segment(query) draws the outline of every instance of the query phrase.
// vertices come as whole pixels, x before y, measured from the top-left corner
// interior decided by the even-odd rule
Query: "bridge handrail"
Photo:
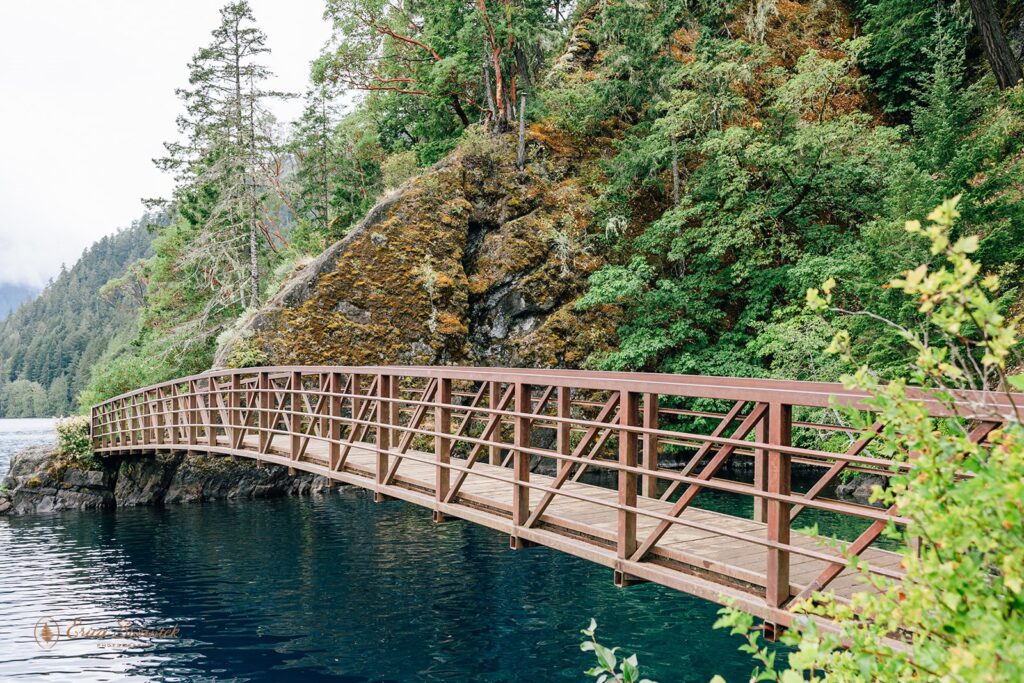
[[[863,410],[871,409],[863,402],[871,396],[863,391],[847,388],[841,383],[794,380],[675,374],[558,369],[494,368],[456,366],[300,366],[288,365],[214,370],[170,380],[123,393],[97,404],[92,410],[150,391],[204,379],[267,373],[272,375],[299,372],[310,374],[337,372],[348,374],[379,375],[472,381],[525,382],[531,380],[549,386],[642,393],[656,393],[669,396],[731,400],[746,400],[795,406],[826,408],[831,407],[852,407]],[[1024,406],[1024,393],[965,390],[952,390],[957,410],[951,411],[946,401],[928,392],[909,387],[909,398],[925,402],[932,417],[993,418],[1020,420]]]

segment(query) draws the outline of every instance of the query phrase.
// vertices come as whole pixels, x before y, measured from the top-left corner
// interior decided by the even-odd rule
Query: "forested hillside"
[[[148,215],[127,228],[101,239],[85,250],[79,260],[69,269],[63,268],[38,296],[0,324],[0,417],[64,415],[74,411],[76,397],[88,381],[91,367],[106,354],[113,353],[134,334],[141,296],[141,281],[136,277],[139,261],[150,255],[151,235],[146,227],[156,219]]]
[[[948,197],[961,194],[959,231],[982,235],[977,261],[1012,286],[1001,306],[1014,306],[1024,247],[1024,88],[1020,85],[1024,6],[1008,0],[817,0],[661,1],[564,5],[556,0],[440,2],[414,6],[362,0],[328,0],[326,14],[335,36],[313,66],[304,115],[288,127],[270,117],[265,58],[271,48],[246,2],[225,5],[220,24],[189,66],[179,137],[160,163],[177,182],[147,265],[139,336],[94,374],[86,401],[210,366],[216,355],[227,364],[367,361],[560,365],[691,373],[835,379],[842,361],[821,354],[832,336],[819,319],[801,313],[804,291],[831,276],[842,282],[842,309],[874,311],[905,326],[917,326],[919,313],[880,285],[929,257],[902,227]],[[904,366],[896,329],[860,315],[851,331],[852,341],[882,372]]]

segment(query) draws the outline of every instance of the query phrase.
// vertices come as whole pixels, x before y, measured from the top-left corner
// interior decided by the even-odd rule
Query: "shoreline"
[[[284,467],[195,453],[181,452],[143,457],[101,459],[99,468],[88,468],[68,462],[58,454],[54,442],[27,446],[13,455],[0,483],[0,517],[76,510],[80,511],[139,506],[180,504],[233,499],[258,499],[317,494],[327,489],[327,479],[303,472],[292,477]]]

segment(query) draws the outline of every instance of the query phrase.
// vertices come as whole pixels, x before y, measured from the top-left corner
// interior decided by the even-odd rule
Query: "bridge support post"
[[[215,418],[218,412],[216,409],[216,401],[219,390],[215,378],[211,377],[207,380],[206,400],[207,418],[207,442],[209,446],[216,447],[218,443],[217,436]]]
[[[618,513],[617,554],[620,559],[630,559],[637,549],[637,513],[622,507],[637,508],[638,476],[636,472],[620,469],[618,473],[618,503],[620,507]],[[638,434],[625,428],[638,426],[639,394],[628,391],[621,391],[619,400],[620,408],[619,422],[621,427],[619,431],[619,466],[637,468]]]
[[[153,414],[154,441],[158,446],[163,444],[165,440],[165,434],[164,430],[166,407],[167,403],[163,388],[158,388],[155,393],[155,408]]]
[[[331,372],[328,383],[328,390],[331,394],[329,405],[329,422],[326,436],[329,440],[328,450],[329,454],[329,468],[331,472],[337,471],[339,465],[341,448],[341,435],[342,399],[338,394],[342,393],[343,384],[341,373]],[[333,479],[329,478],[329,482],[333,482]]]
[[[93,452],[105,445],[103,437],[99,435],[98,421],[99,421],[100,410],[95,406],[90,409],[90,425],[89,429],[90,445]]]
[[[270,382],[268,372],[262,371],[258,373],[257,383],[256,406],[258,416],[257,420],[259,437],[258,436],[259,450],[259,454],[266,452],[269,440],[270,416]]]
[[[368,428],[358,424],[354,421],[360,418],[360,414],[362,410],[363,401],[362,397],[362,375],[358,374],[351,374],[350,392],[353,397],[350,402],[350,416],[351,420],[350,424],[348,440],[352,442],[356,441],[356,434],[361,433],[364,439],[367,432],[368,434]],[[368,394],[367,400],[371,399]]]
[[[782,607],[790,598],[790,552],[770,546],[767,550],[767,578],[766,599],[769,607]],[[770,493],[781,495],[789,495],[791,491],[791,455],[777,450],[768,449],[767,488]],[[779,403],[770,403],[768,413],[768,442],[770,446],[791,446],[792,416],[792,406]],[[790,504],[777,500],[769,500],[767,504],[767,540],[782,544],[790,544]]]
[[[188,445],[193,446],[198,445],[198,430],[197,425],[199,421],[198,400],[197,394],[198,388],[196,380],[191,380],[188,385],[187,406],[187,420],[188,424],[187,431],[187,439]]]
[[[633,576],[618,569],[613,570],[613,585],[619,588],[624,588],[649,582],[648,580]]]
[[[658,438],[655,434],[645,433],[642,438],[643,467],[653,473],[643,477],[642,488],[642,494],[646,497],[657,498],[657,478],[656,473],[658,465]],[[643,428],[651,430],[658,429],[659,395],[654,393],[645,393],[643,403]]]
[[[235,449],[240,449],[242,440],[240,407],[241,403],[241,380],[238,373],[233,373],[231,377],[230,390],[227,398],[228,416],[230,427],[228,431],[230,448]]]
[[[392,414],[390,398],[393,399],[393,378],[385,374],[380,374],[377,381],[378,389],[378,395],[376,415],[376,460],[375,481],[378,487],[382,487],[386,479],[389,465],[389,456],[392,431],[390,427]],[[385,499],[384,493],[377,491],[375,497],[375,501],[380,502]]]
[[[767,449],[757,447],[754,451],[753,464],[753,485],[755,489],[762,492],[767,490],[768,478],[768,464],[769,458]],[[755,497],[753,503],[753,521],[767,522],[767,514],[768,500]],[[768,443],[770,438],[768,418],[764,418],[757,424],[756,440],[761,443]]]
[[[137,445],[139,441],[138,428],[138,416],[139,412],[137,396],[133,396],[130,402],[129,411],[129,437],[128,442],[131,447],[133,447]]]
[[[488,391],[489,408],[493,410],[497,408],[501,399],[500,392],[501,387],[499,382],[493,380],[489,382]],[[488,454],[489,464],[494,465],[500,465],[501,461],[501,450],[500,446],[494,445],[488,445]],[[500,441],[502,433],[502,422],[499,416],[495,430],[490,440],[493,441]]]
[[[556,441],[555,448],[558,454],[567,456],[572,454],[571,433],[571,423],[567,421],[571,418],[571,388],[562,386],[557,388],[557,416],[565,421],[559,421],[556,426]],[[571,461],[560,460],[557,464],[557,470],[560,476],[563,471],[571,469],[573,465]]]
[[[293,372],[290,377],[289,388],[290,395],[289,400],[288,430],[290,434],[290,446],[289,455],[292,460],[297,460],[301,447],[301,432],[303,405],[301,398],[303,388],[301,372]],[[289,467],[289,475],[295,475],[294,467]]]
[[[178,387],[175,383],[169,387],[169,410],[166,423],[167,422],[169,430],[169,440],[172,445],[176,445],[180,442],[179,421],[180,401]]]
[[[517,382],[515,386],[515,403],[517,415],[515,419],[514,438],[513,472],[515,483],[513,490],[512,513],[512,521],[515,526],[524,526],[529,517],[529,507],[530,489],[525,484],[529,482],[530,476],[530,455],[521,449],[530,447],[532,421],[527,415],[532,411],[532,385]]]
[[[139,445],[143,446],[152,443],[151,428],[151,404],[148,396],[148,392],[144,391],[139,395],[138,406],[139,423],[138,440]]]
[[[451,438],[445,435],[452,433],[452,411],[450,407],[452,399],[452,384],[450,378],[440,378],[437,385],[434,414],[435,428],[435,456],[437,463],[435,479],[435,503],[440,504],[446,499],[450,490],[450,474]],[[443,514],[438,511],[434,511],[434,522],[444,521]]]

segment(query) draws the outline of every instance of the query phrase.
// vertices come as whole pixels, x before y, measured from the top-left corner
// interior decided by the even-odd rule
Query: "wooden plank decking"
[[[311,439],[301,460],[295,460],[287,450],[275,448],[261,455],[257,437],[244,438],[242,449],[231,449],[225,438],[219,437],[216,445],[201,444],[191,450],[250,458],[313,473],[381,495],[440,511],[443,516],[464,519],[611,567],[616,568],[617,490],[583,482],[566,482],[559,490],[604,502],[608,505],[556,495],[535,530],[517,530],[511,522],[513,477],[511,469],[477,461],[469,470],[454,505],[439,505],[436,499],[434,454],[418,451],[392,452],[390,457],[401,460],[393,483],[381,486],[375,482],[376,449],[352,446],[342,471],[330,472],[328,442]],[[760,594],[767,584],[766,549],[760,545],[711,531],[674,525],[651,552],[650,563],[657,569],[646,579],[717,601]],[[747,535],[766,535],[766,523],[690,506],[680,519]],[[829,565],[819,559],[795,556],[791,565],[791,593],[796,596]],[[865,588],[865,581],[847,568],[829,587],[842,600]],[[890,569],[899,568],[900,554],[870,547],[860,556],[872,566]],[[821,550],[824,538],[796,532],[790,542],[810,550]],[[671,503],[641,496],[637,499],[642,509],[669,514]],[[637,535],[644,536],[657,525],[657,519],[640,517]],[[553,476],[531,473],[531,484],[552,487]],[[454,467],[465,467],[465,461],[453,457]]]

